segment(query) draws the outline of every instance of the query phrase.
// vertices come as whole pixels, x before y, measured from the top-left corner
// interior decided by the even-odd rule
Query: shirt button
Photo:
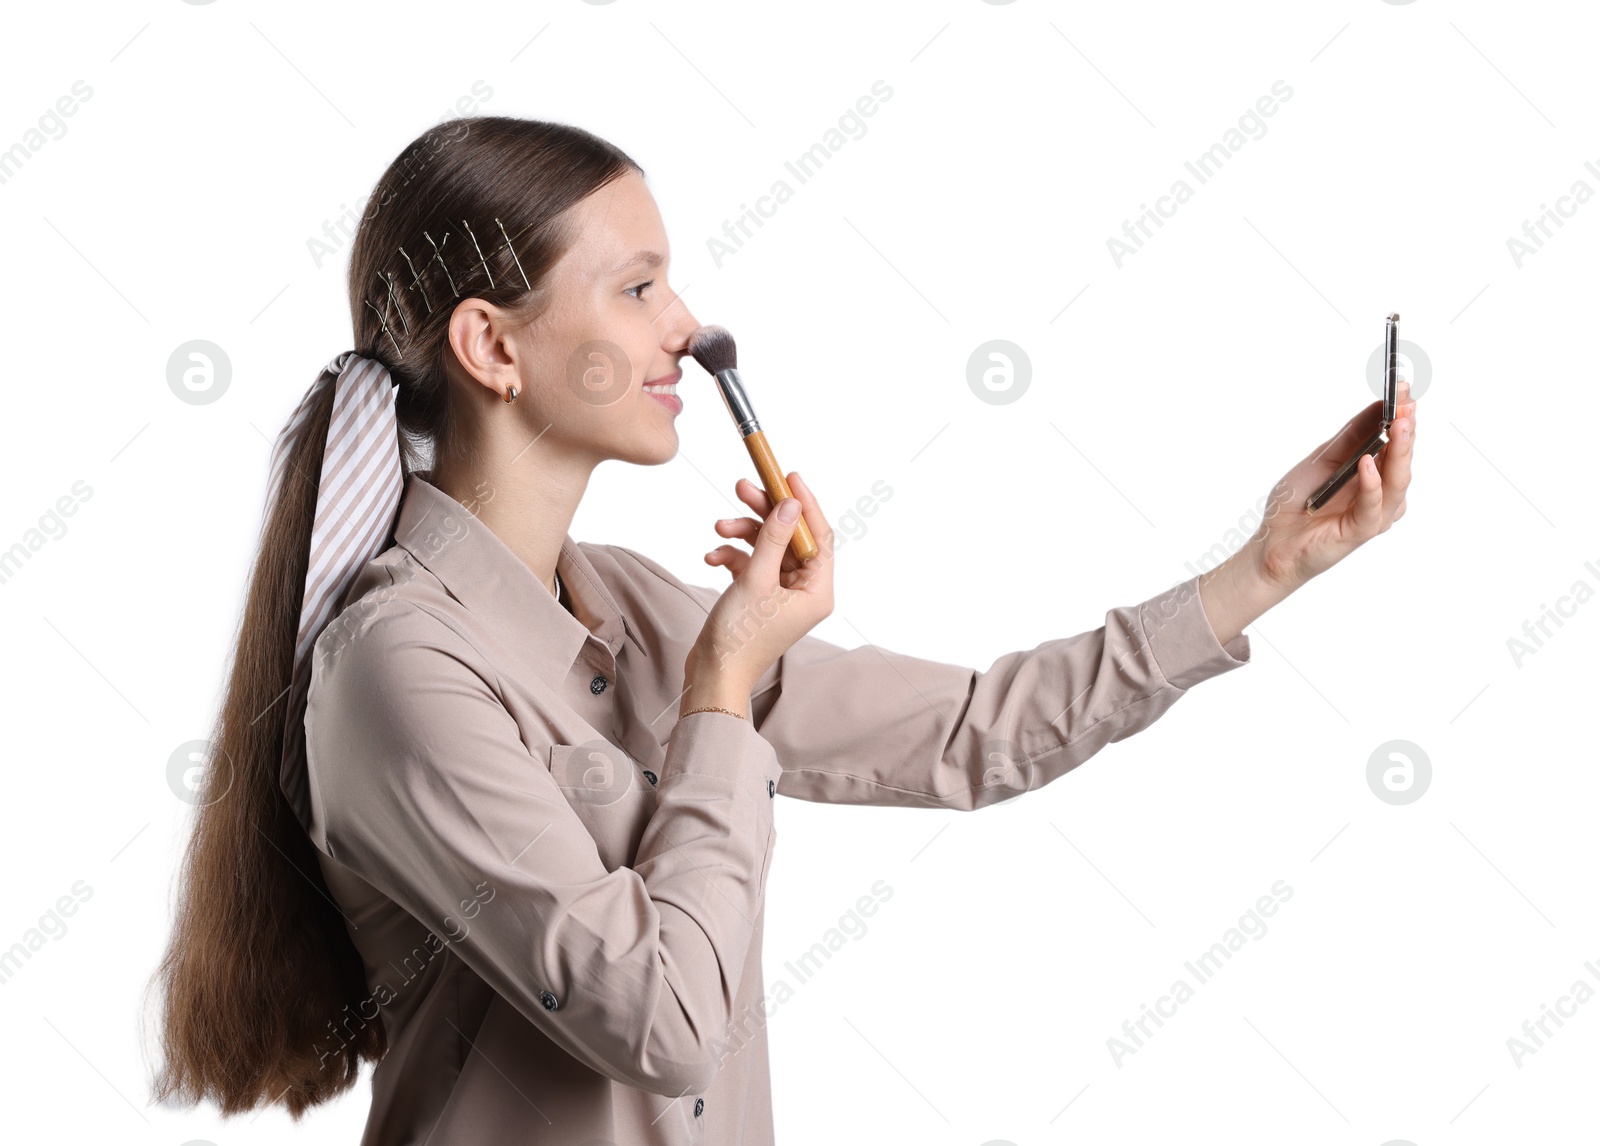
[[[549,1011],[555,1011],[559,1005],[556,997],[548,991],[543,991],[540,995],[540,1003]]]
[[[704,1102],[703,1098],[697,1098],[694,1110],[694,1115],[697,1117],[702,1114],[704,1107]]]
[[[604,691],[607,686],[607,681],[605,677],[597,674],[590,682],[590,687],[592,694],[598,695]]]
[[[653,786],[658,783],[658,778],[656,774],[650,770],[646,769],[643,774]]]
[[[775,797],[775,790],[776,788],[775,781],[769,779],[768,784],[769,799]]]

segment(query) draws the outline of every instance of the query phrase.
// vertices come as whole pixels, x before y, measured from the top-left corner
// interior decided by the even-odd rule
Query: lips
[[[682,410],[682,400],[676,395],[676,385],[683,375],[681,369],[662,377],[645,383],[643,387],[645,393],[666,405],[675,413]]]
[[[669,389],[646,389],[648,396],[665,406],[675,414],[681,412],[683,408],[683,401]]]

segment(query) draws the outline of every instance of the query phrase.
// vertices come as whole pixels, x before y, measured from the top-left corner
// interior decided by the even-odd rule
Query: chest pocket
[[[644,776],[644,769],[617,746],[604,739],[593,739],[577,745],[553,744],[549,750],[550,772],[566,798],[595,841],[598,852],[607,870],[633,865],[644,830],[658,806],[654,785]]]

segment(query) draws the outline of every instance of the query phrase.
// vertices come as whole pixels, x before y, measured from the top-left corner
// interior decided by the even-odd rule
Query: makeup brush
[[[715,380],[725,404],[748,450],[773,506],[784,498],[793,496],[752,408],[737,368],[736,344],[730,333],[720,325],[703,326],[691,336],[688,348],[691,355]],[[798,560],[804,561],[816,555],[819,549],[802,516],[797,522],[789,547]]]

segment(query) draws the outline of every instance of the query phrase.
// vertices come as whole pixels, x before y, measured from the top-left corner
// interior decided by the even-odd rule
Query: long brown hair
[[[165,1062],[153,1081],[153,1100],[213,1101],[226,1116],[269,1104],[283,1105],[293,1118],[353,1086],[364,1061],[378,1062],[388,1048],[380,1016],[351,1030],[343,1018],[368,1000],[363,963],[323,880],[314,846],[278,787],[284,720],[325,439],[335,392],[330,386],[289,453],[282,490],[270,511],[249,584],[226,689],[198,790],[193,829],[182,863],[170,942],[150,983],[162,991],[160,1043]],[[349,296],[356,349],[387,366],[395,380],[403,472],[411,473],[426,454],[460,450],[446,372],[448,323],[457,298],[483,298],[530,322],[546,307],[547,275],[571,244],[567,208],[638,165],[613,145],[574,126],[504,116],[447,120],[416,139],[393,161],[374,188],[350,251]]]

